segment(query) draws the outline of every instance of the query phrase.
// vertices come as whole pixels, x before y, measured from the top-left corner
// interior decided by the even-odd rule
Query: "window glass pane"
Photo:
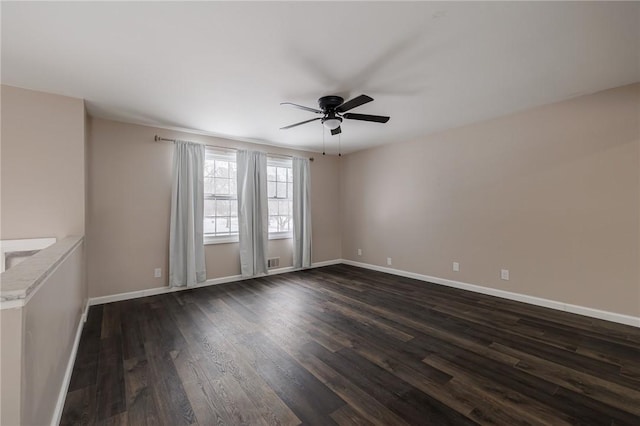
[[[238,179],[237,178],[237,163],[235,162],[229,162],[229,177],[234,180]]]
[[[214,161],[206,161],[205,163],[204,172],[204,176],[207,177],[212,177],[214,174]]]
[[[293,180],[292,168],[287,168],[287,180],[288,182],[292,182]]]
[[[230,203],[230,216],[235,217],[237,217],[238,211],[238,204],[237,200],[231,200]]]
[[[276,167],[277,173],[277,181],[280,182],[286,182],[287,178],[287,168]]]
[[[268,203],[268,214],[271,215],[277,215],[278,213],[278,201],[273,200],[269,200]]]
[[[286,185],[288,185],[284,182],[278,182],[277,184],[276,197],[279,198],[287,198]]]
[[[268,194],[268,198],[274,198],[276,195],[276,183],[274,182],[268,182],[267,184]]]
[[[215,200],[204,200],[204,216],[214,216],[215,214]]]
[[[237,197],[237,178],[236,180],[235,177],[229,180],[229,195],[233,197]]]
[[[217,200],[216,203],[216,216],[229,216],[230,214],[230,201],[228,200]]]
[[[230,220],[230,229],[231,233],[238,233],[238,218],[236,217],[231,217]]]
[[[278,231],[281,232],[285,232],[289,230],[288,225],[289,220],[289,216],[281,216],[283,215],[277,217],[279,218],[278,222]]]
[[[287,198],[292,199],[293,197],[293,183],[288,183],[287,186]]]
[[[207,234],[214,233],[215,231],[215,220],[211,218],[205,218],[204,223],[204,233]]]
[[[290,199],[288,203],[289,211],[289,215],[292,216],[293,214],[293,203]]]
[[[269,232],[278,232],[278,216],[269,216]]]
[[[229,179],[221,178],[215,178],[214,181],[214,188],[215,192],[214,193],[218,195],[228,195],[229,193]]]
[[[216,219],[216,231],[217,233],[221,233],[228,234],[230,231],[230,218],[228,217],[220,217]]]
[[[278,201],[278,214],[281,215],[289,215],[289,202],[286,200],[282,201]]]
[[[227,161],[216,160],[215,163],[215,176],[218,177],[229,177],[229,162]]]
[[[276,180],[276,167],[270,166],[269,166],[267,168],[267,179],[268,181],[272,181]]]
[[[213,193],[214,191],[214,185],[213,183],[214,179],[212,178],[205,178],[204,181],[204,193]]]

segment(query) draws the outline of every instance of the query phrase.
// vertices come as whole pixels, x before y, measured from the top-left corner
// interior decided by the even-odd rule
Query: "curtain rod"
[[[176,139],[170,139],[161,137],[157,135],[154,136],[154,141],[158,142],[163,141],[172,142],[176,143]],[[232,148],[226,147],[207,144],[201,144],[203,145],[215,148],[231,150],[238,151],[238,149],[236,148]],[[275,154],[269,153],[268,155],[274,156],[278,157],[277,156],[285,158],[293,158],[293,156],[281,154]],[[315,158],[311,157],[310,156],[309,161],[313,162]],[[200,145],[200,142],[192,142],[193,143],[199,143]],[[192,141],[184,141],[186,142],[190,142]]]

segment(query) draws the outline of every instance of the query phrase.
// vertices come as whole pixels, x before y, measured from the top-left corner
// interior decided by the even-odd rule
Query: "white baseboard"
[[[90,306],[98,305],[103,304],[120,301],[150,296],[167,293],[171,291],[172,289],[168,287],[157,287],[159,288],[154,288],[123,293],[119,293],[110,295],[95,297],[91,297],[89,300]]]
[[[391,274],[451,287],[488,295],[558,310],[609,321],[632,326],[640,327],[640,317],[636,317],[572,304],[516,293],[447,279],[415,273],[391,268],[343,259],[341,263],[349,265]]]
[[[89,308],[89,300],[87,300],[83,311],[81,314],[77,327],[74,341],[65,372],[55,408],[51,422],[51,426],[55,426],[59,425],[61,418],[67,393],[69,387],[75,361],[83,328],[86,321]]]
[[[547,299],[462,282],[391,268],[344,259],[331,260],[313,263],[311,268],[315,268],[339,264],[344,264],[387,273],[460,289],[544,307],[633,326],[640,327],[640,317],[636,317]],[[89,305],[95,305],[150,296],[184,290],[245,280],[240,274],[208,280],[194,287],[162,287],[105,296],[90,298]],[[268,271],[270,275],[285,273],[300,270],[293,267],[284,267]]]
[[[313,263],[311,268],[315,268],[329,266],[334,265],[341,264],[345,261],[342,259],[332,259],[334,260],[330,260],[319,262],[317,262]]]
[[[233,275],[224,277],[209,279],[202,283],[189,287],[160,287],[110,295],[105,296],[93,297],[88,300],[91,306],[119,301],[139,298],[179,291],[239,281],[254,278],[254,277],[247,278],[240,275]],[[342,263],[342,259],[334,259],[311,264],[311,268],[315,268],[320,267],[338,264]],[[269,275],[273,275],[296,271],[304,268],[284,267],[283,268],[273,269],[269,271]]]

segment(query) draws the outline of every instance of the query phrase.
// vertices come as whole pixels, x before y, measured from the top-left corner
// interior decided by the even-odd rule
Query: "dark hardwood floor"
[[[339,265],[91,307],[84,327],[61,424],[191,425],[236,424],[258,425],[403,424],[439,425],[444,424],[565,424],[640,425],[640,329],[343,265]]]

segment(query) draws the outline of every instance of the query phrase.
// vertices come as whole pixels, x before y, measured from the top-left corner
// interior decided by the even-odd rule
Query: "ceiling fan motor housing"
[[[318,103],[322,111],[326,113],[333,112],[339,106],[343,104],[344,100],[342,97],[338,96],[330,95],[332,96],[326,96],[319,98]]]

